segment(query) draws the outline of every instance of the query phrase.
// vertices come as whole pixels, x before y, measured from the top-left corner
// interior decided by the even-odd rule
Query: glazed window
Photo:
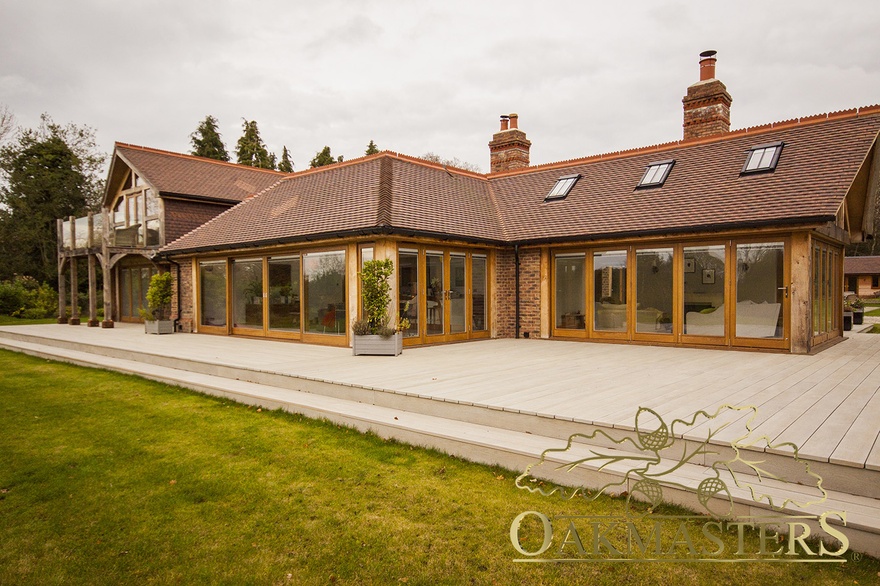
[[[636,188],[655,187],[659,187],[664,184],[675,162],[674,160],[667,160],[649,164]]]
[[[751,149],[748,154],[743,168],[740,174],[745,174],[774,171],[777,165],[783,146],[782,142],[775,143],[756,146]]]
[[[581,176],[580,174],[575,174],[564,176],[559,178],[545,198],[544,201],[560,200],[565,198],[568,195],[575,184]]]

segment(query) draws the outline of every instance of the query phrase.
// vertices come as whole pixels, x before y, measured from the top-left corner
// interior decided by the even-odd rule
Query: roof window
[[[636,188],[653,187],[658,187],[663,185],[675,163],[674,159],[650,163],[644,173]]]
[[[557,200],[564,199],[569,193],[577,181],[582,176],[579,174],[574,174],[560,177],[545,198],[544,201]]]
[[[776,166],[784,143],[780,142],[756,146],[750,149],[741,173],[743,174],[774,171]]]

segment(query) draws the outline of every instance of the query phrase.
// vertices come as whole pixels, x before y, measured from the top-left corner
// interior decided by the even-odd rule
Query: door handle
[[[784,298],[788,299],[788,287],[786,286],[784,287],[778,287],[778,290],[783,291],[784,291]]]

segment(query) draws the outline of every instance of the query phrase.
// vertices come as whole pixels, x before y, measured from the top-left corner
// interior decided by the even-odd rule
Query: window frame
[[[740,174],[745,175],[772,172],[776,170],[779,159],[785,143],[781,141],[762,144],[750,148]],[[748,164],[757,156],[758,158],[758,165],[760,165],[760,160],[764,158],[764,153],[771,148],[775,149],[773,155],[769,163],[765,166],[759,166],[750,169]]]
[[[647,165],[643,174],[636,187],[636,189],[654,188],[661,187],[664,185],[675,164],[675,159],[670,159],[666,160],[652,162]],[[667,166],[659,177],[654,177],[650,182],[646,182],[648,176],[663,166]]]
[[[565,199],[582,176],[581,174],[570,174],[558,178],[551,189],[545,197],[543,201],[553,201]]]

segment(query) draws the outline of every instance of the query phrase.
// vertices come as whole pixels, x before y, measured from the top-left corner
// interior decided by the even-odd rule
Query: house
[[[844,261],[845,291],[852,292],[861,297],[875,297],[880,295],[880,256],[860,256],[858,257],[846,257]]]
[[[178,211],[165,206],[163,244],[148,253],[151,264],[174,270],[178,292],[174,309],[180,330],[214,334],[255,336],[343,346],[351,345],[349,324],[360,314],[357,273],[362,262],[373,257],[394,259],[394,308],[411,320],[404,344],[427,344],[495,337],[527,337],[709,347],[749,348],[804,353],[838,341],[842,337],[843,246],[873,233],[873,212],[880,179],[880,105],[730,131],[731,95],[715,76],[716,53],[705,52],[700,59],[700,80],[686,90],[682,141],[536,166],[529,165],[530,145],[516,114],[501,117],[500,128],[489,143],[491,170],[485,175],[447,167],[390,151],[288,175],[249,169],[250,178],[234,178],[237,166],[118,144],[107,192],[105,216],[125,190],[121,178],[131,172],[162,200],[211,203],[218,214],[177,238],[168,238]],[[119,298],[126,278],[116,274],[105,294],[105,315],[125,316]],[[135,152],[154,161],[150,169],[131,155]]]
[[[95,281],[96,265],[100,262],[103,274],[111,276],[104,280],[104,327],[112,327],[113,321],[140,321],[138,309],[145,306],[146,289],[151,277],[159,268],[156,258],[159,249],[245,199],[255,192],[270,186],[287,175],[282,173],[117,143],[111,161],[102,204],[102,213],[80,218],[58,219],[59,294],[60,320],[80,323],[73,290],[70,303],[74,314],[68,321],[65,315],[64,269],[68,267],[72,283],[76,283],[77,261],[85,256],[88,263],[90,290],[90,326],[97,326]]]

